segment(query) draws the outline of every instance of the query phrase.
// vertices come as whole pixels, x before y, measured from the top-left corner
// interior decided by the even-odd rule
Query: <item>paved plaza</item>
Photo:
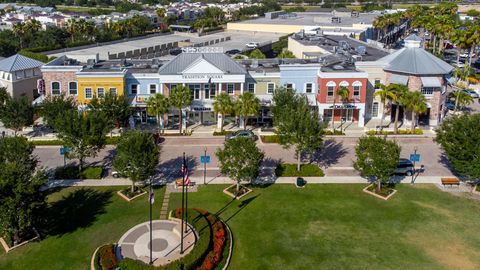
[[[158,266],[165,265],[182,257],[189,253],[193,249],[196,239],[196,234],[189,225],[186,233],[184,233],[184,252],[180,255],[181,243],[181,225],[180,220],[156,220],[152,222],[152,251],[153,265]],[[122,236],[118,243],[117,257],[128,258],[141,261],[148,264],[150,260],[150,229],[149,222],[145,222],[132,228]]]

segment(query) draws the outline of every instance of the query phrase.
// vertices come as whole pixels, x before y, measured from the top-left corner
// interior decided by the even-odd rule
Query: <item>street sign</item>
[[[410,154],[410,161],[413,162],[420,162],[420,154],[415,154],[417,155],[413,154]]]
[[[201,164],[206,164],[210,163],[210,156],[200,156],[200,160]]]
[[[70,153],[70,148],[65,146],[61,146],[63,147],[60,147],[60,155],[64,155],[68,153],[69,151]]]

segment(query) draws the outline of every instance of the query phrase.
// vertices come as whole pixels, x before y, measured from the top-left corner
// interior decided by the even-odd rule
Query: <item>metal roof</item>
[[[22,55],[17,54],[2,60],[0,60],[0,71],[11,72],[41,67],[44,63],[24,56]]]
[[[441,84],[438,78],[436,77],[421,77],[422,85],[425,87],[441,87]]]
[[[159,74],[180,74],[186,69],[193,63],[202,58],[214,66],[219,69],[224,73],[235,74],[246,74],[246,70],[239,64],[233,60],[228,56],[222,53],[181,53],[168,63],[163,66],[159,69]]]
[[[392,74],[391,78],[390,78],[389,82],[395,84],[407,85],[408,83],[409,77],[405,75],[396,74]]]
[[[388,63],[384,70],[389,71],[415,75],[444,75],[450,73],[454,68],[449,64],[426,51],[422,48],[404,48],[397,54],[392,58],[388,58]]]

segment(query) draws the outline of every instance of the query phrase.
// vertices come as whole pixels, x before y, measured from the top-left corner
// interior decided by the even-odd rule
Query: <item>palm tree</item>
[[[25,27],[28,32],[33,33],[40,31],[42,29],[42,25],[38,20],[32,19],[25,23]]]
[[[259,99],[252,93],[250,92],[246,92],[242,94],[241,94],[235,104],[235,110],[237,114],[238,115],[244,119],[244,131],[246,128],[246,126],[248,122],[248,117],[257,115],[260,109],[260,103]]]
[[[13,29],[12,29],[14,34],[19,40],[20,45],[20,49],[23,49],[23,42],[25,37],[26,31],[25,23],[21,22],[17,22],[13,27]]]
[[[452,94],[455,100],[455,104],[454,111],[455,113],[457,111],[459,106],[463,107],[468,105],[474,102],[474,100],[472,96],[471,96],[467,93],[459,89],[453,93]]]
[[[408,87],[404,85],[396,84],[392,84],[388,86],[390,87],[393,94],[391,97],[391,101],[396,104],[395,118],[394,123],[394,133],[397,134],[398,132],[398,127],[399,109],[401,105],[402,98],[408,91]]]
[[[160,8],[156,10],[156,15],[161,19],[163,19],[165,17],[166,11],[164,8]]]
[[[162,116],[166,113],[168,112],[169,105],[169,101],[166,97],[159,93],[158,93],[149,98],[147,104],[147,111],[149,115],[155,115],[157,121],[158,127],[158,129],[159,133],[161,128],[163,132],[163,120]]]
[[[424,95],[419,91],[415,91],[411,92],[408,92],[402,96],[401,100],[403,105],[405,109],[411,111],[412,115],[411,120],[411,134],[415,134],[415,125],[417,121],[418,115],[427,111],[427,101]]]
[[[380,123],[380,134],[383,130],[383,123],[385,116],[385,112],[387,108],[387,100],[392,100],[394,97],[394,93],[392,89],[392,87],[388,87],[383,84],[379,84],[375,86],[376,89],[380,89],[375,92],[374,94],[375,98],[376,96],[380,97],[380,99],[383,105],[382,117]]]
[[[220,132],[223,132],[224,120],[225,115],[229,114],[233,112],[234,112],[235,106],[235,105],[230,95],[224,92],[215,97],[215,99],[213,103],[213,108],[214,112],[221,115],[222,116],[220,124]]]
[[[184,109],[192,104],[192,100],[191,91],[188,87],[182,85],[178,85],[172,89],[170,93],[169,100],[171,105],[179,110],[179,132],[182,133],[182,122],[183,118],[182,111]]]
[[[76,20],[71,19],[67,21],[66,26],[66,31],[70,34],[71,38],[71,41],[73,44],[75,35],[76,34],[78,29],[77,25]]]
[[[343,86],[338,89],[337,88],[336,94],[341,98],[342,104],[345,104],[349,99],[350,92],[347,87],[343,87]],[[343,108],[341,109],[342,113],[342,117],[343,117],[345,109]],[[342,131],[341,129],[340,131]],[[335,130],[334,131],[335,133]]]
[[[457,29],[451,38],[451,41],[458,47],[463,50],[467,50],[468,49],[470,53],[473,46],[472,31],[467,29]],[[457,64],[459,63],[460,55],[458,52],[457,57]],[[470,58],[469,62],[471,62],[471,53],[469,54]]]

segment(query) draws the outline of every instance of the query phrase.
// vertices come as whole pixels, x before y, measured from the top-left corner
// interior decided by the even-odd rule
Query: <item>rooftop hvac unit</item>
[[[334,65],[332,68],[335,70],[342,70],[345,68],[341,65]]]
[[[87,68],[93,68],[95,64],[95,59],[87,59]]]
[[[346,41],[345,40],[341,40],[340,42],[339,40],[339,47],[343,48],[342,49],[347,51],[351,49],[351,48],[350,44]]]

